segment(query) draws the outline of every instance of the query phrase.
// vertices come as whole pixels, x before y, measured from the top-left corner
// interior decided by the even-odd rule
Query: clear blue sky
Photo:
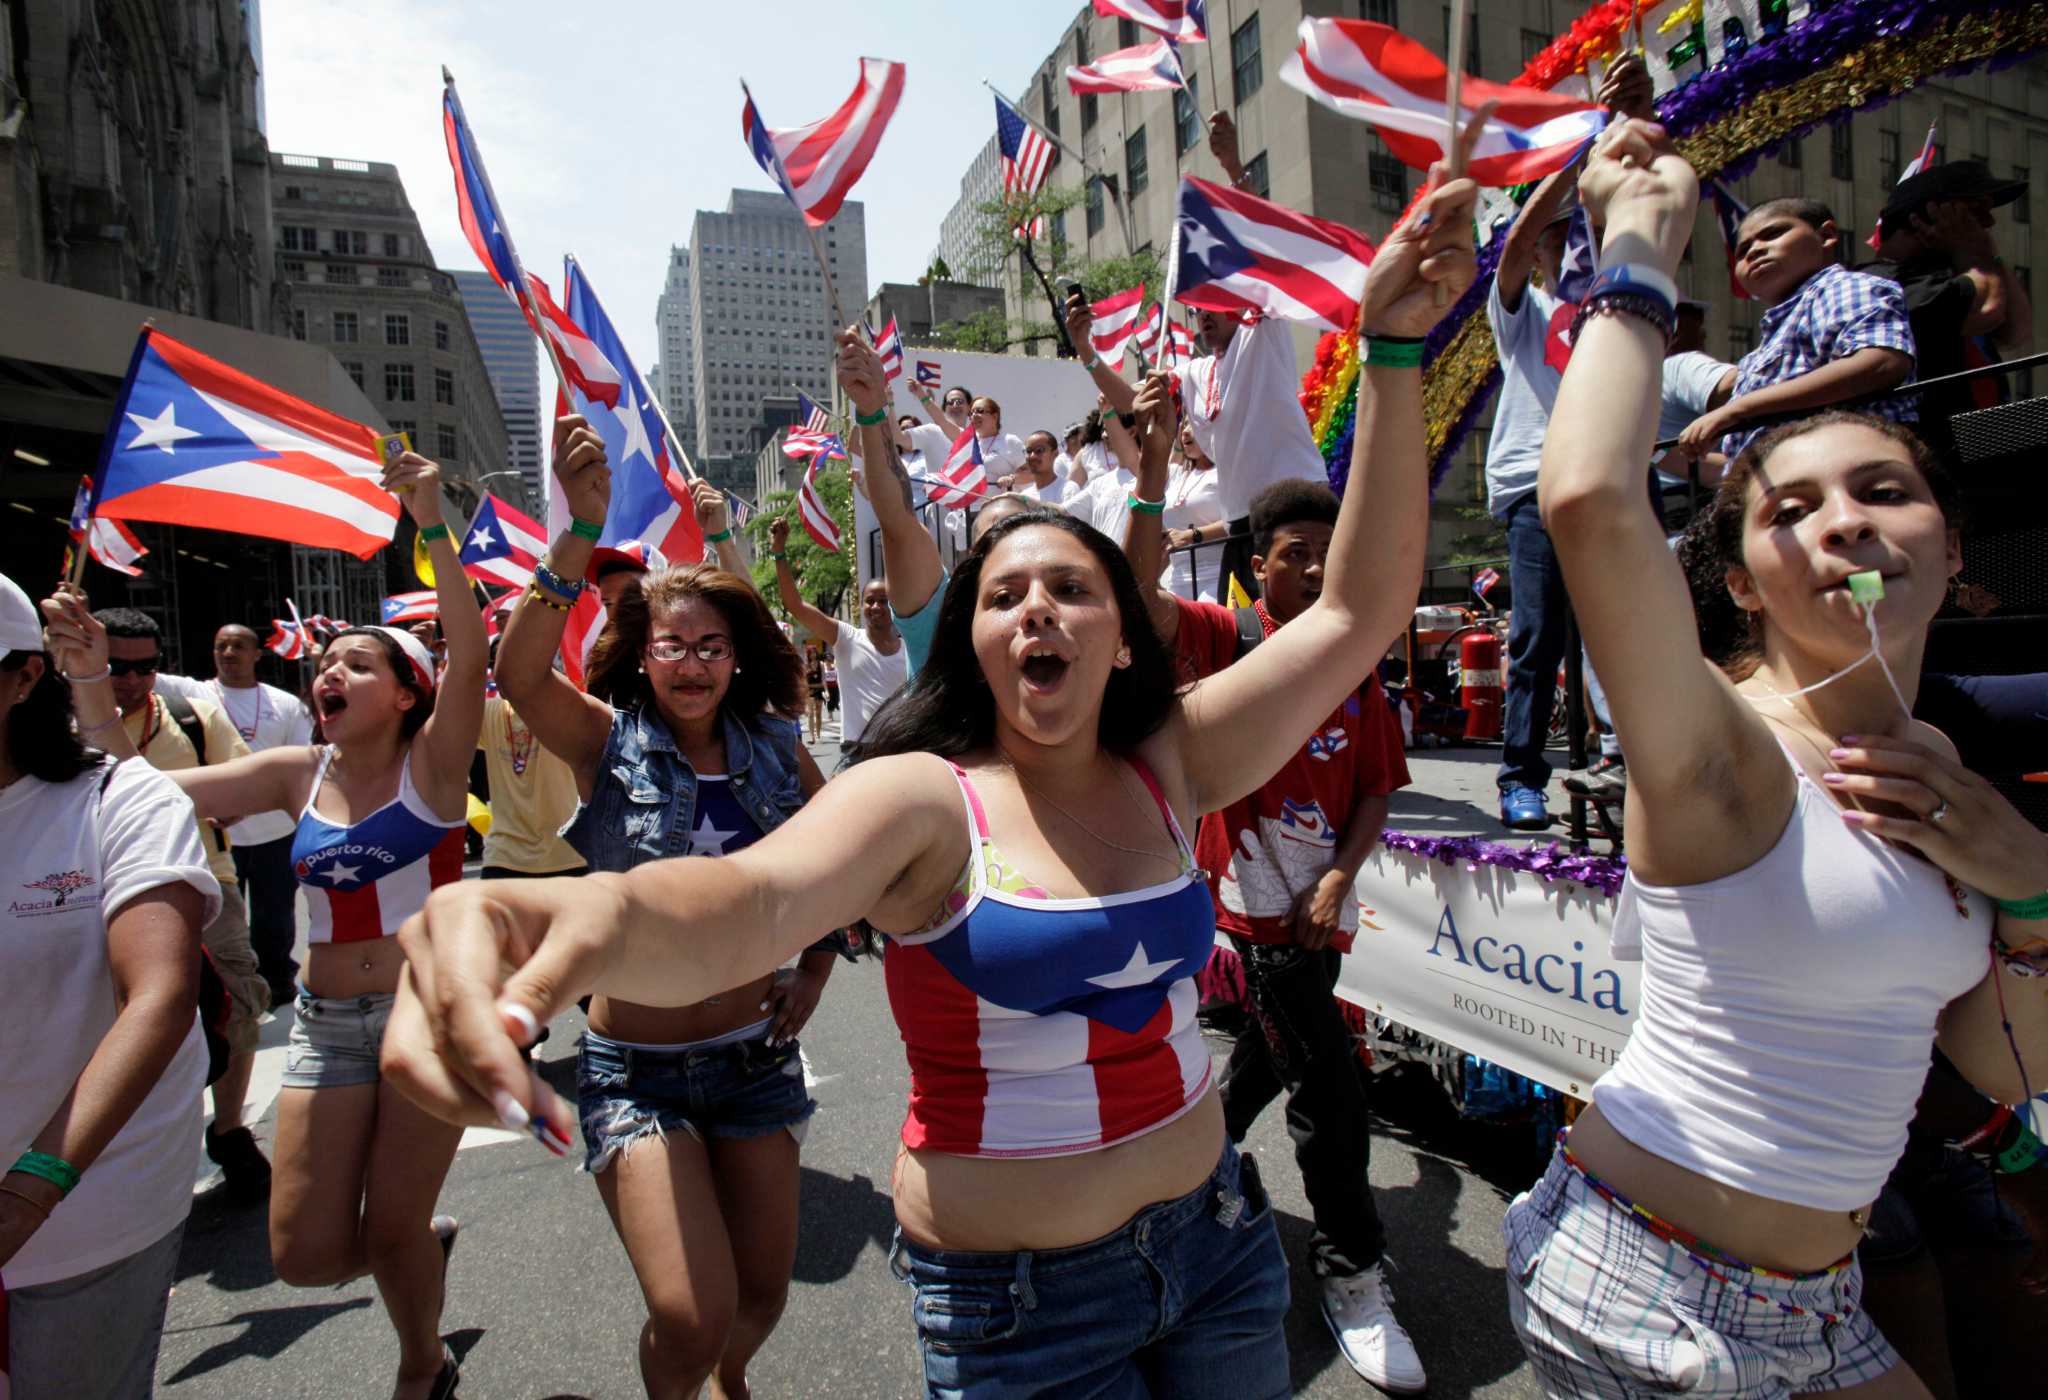
[[[671,243],[687,243],[695,210],[723,208],[733,187],[773,189],[740,140],[741,79],[744,75],[771,126],[797,126],[825,116],[852,91],[863,54],[906,63],[906,92],[880,148],[853,194],[866,205],[869,283],[914,280],[923,270],[967,165],[995,128],[985,77],[1014,96],[1080,7],[1080,1],[908,0],[831,3],[815,0],[586,0],[571,4],[507,0],[487,6],[443,0],[294,0],[262,9],[268,136],[272,151],[395,163],[441,268],[479,267],[457,224],[440,120],[441,65],[452,70],[523,263],[558,287],[563,254],[576,254],[645,375],[656,358],[654,311]]]

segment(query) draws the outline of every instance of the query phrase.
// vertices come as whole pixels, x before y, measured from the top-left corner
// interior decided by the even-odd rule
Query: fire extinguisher
[[[1469,740],[1499,740],[1503,732],[1501,661],[1501,642],[1490,630],[1476,629],[1463,635],[1460,642],[1460,703],[1467,713],[1464,737]]]

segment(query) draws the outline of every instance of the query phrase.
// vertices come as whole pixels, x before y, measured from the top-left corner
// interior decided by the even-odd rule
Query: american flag
[[[885,372],[885,382],[891,384],[902,377],[904,360],[903,345],[896,318],[892,317],[879,336],[871,336]]]
[[[841,533],[829,510],[815,488],[819,462],[824,459],[823,454],[817,454],[808,463],[798,494],[799,519],[806,531],[820,547],[832,552],[839,552],[841,547]]]
[[[997,93],[995,98],[998,139],[1002,157],[1003,187],[1006,196],[1026,198],[1035,193],[1044,185],[1055,156],[1055,148],[1042,134],[1029,124],[1015,108]],[[1045,222],[1042,216],[1032,221],[1028,236],[1039,239],[1045,235]]]
[[[829,458],[845,458],[847,454],[838,436],[831,431],[830,419],[825,410],[799,391],[798,399],[805,418],[801,424],[788,430],[782,449],[785,455],[799,460],[821,454]]]
[[[726,496],[731,522],[735,528],[744,528],[756,512],[754,507],[743,498],[735,493],[727,492]]]

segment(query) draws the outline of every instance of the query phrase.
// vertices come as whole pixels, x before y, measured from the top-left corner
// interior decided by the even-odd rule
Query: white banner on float
[[[1361,905],[1358,937],[1340,972],[1338,994],[1360,1007],[1566,1093],[1586,1098],[1592,1082],[1619,1057],[1637,1005],[1638,963],[1614,960],[1608,949],[1614,898],[1573,880],[1548,881],[1527,872],[1468,862],[1452,864],[1378,846],[1362,867],[1355,891]]]

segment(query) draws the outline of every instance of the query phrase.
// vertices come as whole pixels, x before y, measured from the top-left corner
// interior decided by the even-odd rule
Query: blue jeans
[[[1503,787],[1520,784],[1542,791],[1550,780],[1551,766],[1544,756],[1559,668],[1566,651],[1569,604],[1563,575],[1551,542],[1542,524],[1536,496],[1533,492],[1510,504],[1504,518],[1509,554],[1513,612],[1509,631],[1502,759],[1496,782]]]
[[[1091,1243],[1058,1250],[987,1253],[928,1250],[897,1235],[890,1267],[914,1288],[913,1308],[929,1396],[998,1400],[1040,1396],[1095,1400],[1212,1400],[1262,1400],[1291,1393],[1283,1324],[1289,1305],[1288,1267],[1256,1169],[1227,1142],[1213,1176],[1188,1195],[1142,1209],[1122,1228]]]

